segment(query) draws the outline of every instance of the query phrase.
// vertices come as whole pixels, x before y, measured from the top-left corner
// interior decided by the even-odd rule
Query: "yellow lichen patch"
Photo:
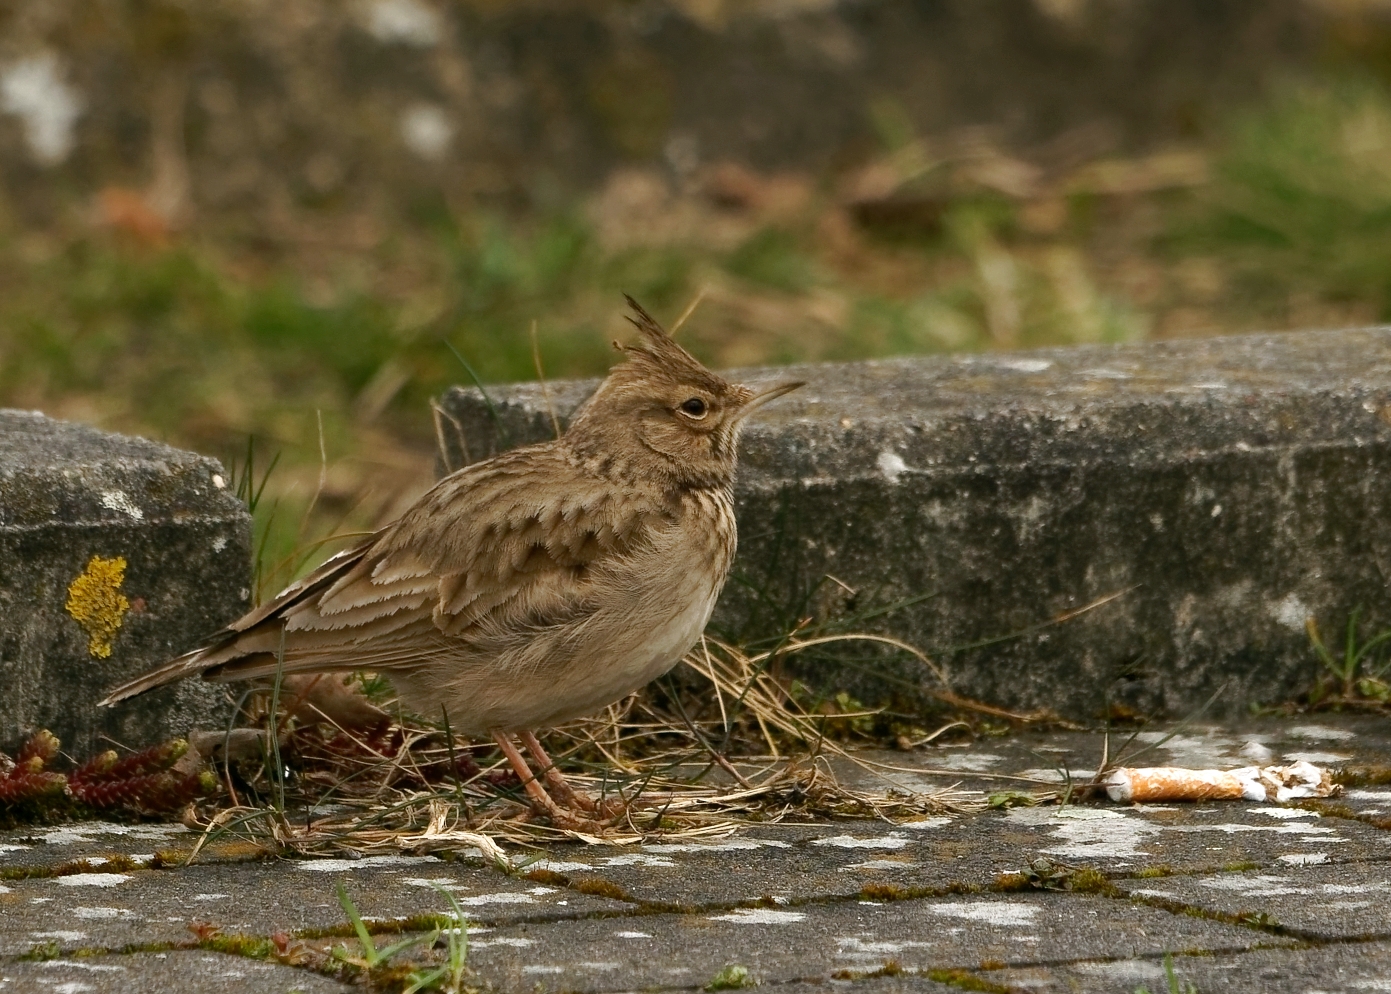
[[[89,634],[89,653],[95,658],[108,658],[112,652],[112,640],[122,624],[130,603],[120,591],[127,563],[124,557],[109,559],[93,555],[85,569],[69,586],[65,609]]]

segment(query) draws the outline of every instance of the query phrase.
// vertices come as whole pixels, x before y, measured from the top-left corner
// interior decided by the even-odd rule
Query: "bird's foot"
[[[621,797],[610,797],[597,801],[572,787],[559,772],[534,736],[528,732],[522,733],[523,742],[542,766],[544,779],[551,792],[537,778],[507,735],[497,730],[494,738],[521,779],[533,811],[546,817],[558,828],[594,835],[612,826],[628,809]]]

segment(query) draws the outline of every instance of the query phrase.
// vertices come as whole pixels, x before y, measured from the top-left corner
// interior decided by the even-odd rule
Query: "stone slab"
[[[1391,864],[1286,865],[1276,872],[1267,870],[1144,880],[1117,880],[1120,889],[1135,896],[1175,901],[1205,910],[1236,914],[1259,914],[1302,936],[1324,939],[1391,939],[1391,916],[1388,912],[1388,899],[1391,895]]]
[[[1391,975],[1391,942],[1341,943],[1295,950],[1264,949],[1233,955],[1174,957],[1175,976],[1204,994],[1356,994],[1384,990]],[[1131,994],[1142,986],[1153,994],[1161,994],[1168,989],[1161,959],[1125,959],[1121,960],[979,972],[977,978],[1016,991],[1043,994]],[[871,985],[866,994],[881,994]]]
[[[203,951],[173,951],[115,956],[102,956],[0,964],[0,991],[45,994],[177,994],[311,994],[341,994],[357,989],[312,972],[274,963]]]
[[[481,978],[504,990],[618,991],[702,985],[731,962],[747,967],[753,977],[766,986],[799,980],[830,981],[837,972],[874,971],[892,960],[905,969],[974,969],[987,960],[1005,965],[1043,960],[1161,955],[1169,949],[1242,950],[1281,939],[1251,930],[1118,901],[1074,895],[1034,894],[1015,896],[978,896],[882,903],[856,902],[738,909],[691,915],[569,921],[543,926],[514,926],[490,932],[487,945],[476,945],[469,960]]]
[[[630,904],[508,877],[493,869],[427,857],[383,856],[354,860],[292,860],[242,864],[195,865],[187,868],[88,873],[7,882],[0,896],[0,956],[22,955],[37,943],[54,941],[61,950],[121,948],[130,943],[191,941],[190,925],[208,922],[225,932],[263,936],[279,931],[296,932],[346,927],[348,921],[335,893],[340,880],[363,918],[389,919],[449,913],[448,902],[433,888],[436,883],[452,892],[471,921],[489,925],[632,911]]]
[[[1150,871],[1193,873],[1240,865],[1280,870],[1295,865],[1359,862],[1391,867],[1391,833],[1352,820],[1320,817],[1312,812],[1246,804],[1216,804],[1199,806],[1086,806],[1022,808],[964,816],[944,816],[897,826],[871,822],[847,822],[835,825],[756,827],[720,843],[658,843],[615,852],[576,847],[555,849],[534,867],[563,873],[574,882],[614,884],[633,899],[651,904],[693,907],[772,900],[793,902],[822,897],[852,898],[871,888],[943,890],[955,887],[990,887],[1001,874],[1020,871],[1040,856],[1073,867],[1089,866],[1117,876]]]
[[[110,688],[193,646],[250,606],[250,519],[217,461],[146,440],[111,434],[21,411],[0,410],[0,686],[0,748],[9,748],[35,728],[46,727],[59,736],[69,753],[85,758],[102,745],[102,735],[132,746],[152,744],[196,727],[216,726],[226,713],[225,690],[199,681],[185,681],[107,710],[94,707]],[[106,621],[107,631],[95,633],[77,620],[80,614]]]
[[[731,371],[750,383],[797,377],[809,384],[751,418],[741,451],[739,559],[714,621],[718,632],[735,639],[775,636],[803,617],[855,617],[918,598],[870,623],[938,656],[958,691],[995,703],[1091,716],[1113,700],[1147,711],[1188,712],[1218,691],[1218,711],[1283,700],[1303,689],[1316,674],[1303,624],[1312,615],[1331,633],[1381,584],[1391,539],[1380,526],[1391,504],[1391,329],[1374,328],[1028,352]],[[461,427],[451,465],[552,436],[547,401],[536,383],[479,390],[454,388],[442,404]],[[850,689],[864,700],[919,700],[933,683],[916,661],[845,652],[806,658],[802,673],[827,689]],[[590,381],[550,383],[551,402],[563,422],[595,386]],[[1366,603],[1368,632],[1391,624],[1391,607]],[[1113,594],[1117,599],[1064,622],[1057,619]]]

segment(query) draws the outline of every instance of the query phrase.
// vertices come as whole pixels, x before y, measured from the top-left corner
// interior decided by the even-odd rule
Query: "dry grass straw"
[[[497,753],[403,718],[369,731],[342,727],[325,714],[289,719],[282,713],[273,726],[262,702],[261,717],[276,730],[279,751],[295,774],[278,784],[276,763],[266,763],[264,746],[258,763],[223,763],[231,805],[201,813],[190,822],[205,830],[204,841],[240,837],[276,851],[303,854],[473,850],[492,861],[512,866],[500,844],[529,846],[568,839],[610,845],[725,837],[746,824],[857,818],[899,821],[980,807],[981,795],[949,788],[925,792],[896,779],[894,768],[863,759],[827,733],[827,725],[875,713],[825,715],[806,710],[769,671],[770,662],[828,642],[869,640],[909,652],[935,671],[932,661],[905,643],[878,635],[842,635],[802,640],[792,637],[776,650],[751,656],[715,640],[703,640],[683,661],[684,692],[669,682],[664,693],[638,694],[594,717],[552,731],[546,745],[571,783],[599,798],[619,796],[628,804],[622,821],[598,835],[564,830],[535,818],[515,777]],[[257,743],[270,742],[267,732],[255,732]]]

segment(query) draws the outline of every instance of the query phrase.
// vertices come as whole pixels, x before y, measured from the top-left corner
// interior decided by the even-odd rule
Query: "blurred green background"
[[[260,473],[279,454],[265,497],[278,510],[266,541],[281,553],[326,530],[366,527],[420,491],[433,474],[429,398],[473,368],[485,382],[536,377],[535,348],[549,377],[599,374],[609,365],[627,291],[669,322],[702,295],[682,338],[716,366],[1173,337],[1386,321],[1391,305],[1391,4],[1382,0],[535,0],[189,0],[11,0],[0,4],[0,403],[143,434],[243,463],[252,438]]]

